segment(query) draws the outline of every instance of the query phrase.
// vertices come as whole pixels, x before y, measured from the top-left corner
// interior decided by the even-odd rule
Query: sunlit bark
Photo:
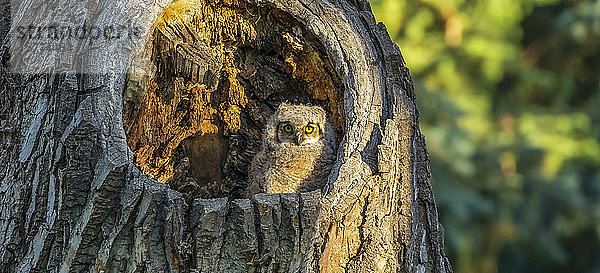
[[[443,235],[431,189],[429,162],[423,136],[419,130],[413,84],[398,47],[391,41],[383,25],[376,24],[367,1],[271,0],[240,2],[235,0],[170,2],[96,0],[65,2],[25,0],[4,11],[1,24],[0,138],[0,272],[218,272],[452,272],[444,253]],[[284,99],[304,100],[326,106],[338,135],[340,144],[334,169],[324,192],[280,195],[256,195],[252,200],[236,199],[245,186],[244,167],[250,157],[268,106]],[[18,44],[21,53],[11,51],[18,27],[40,24],[80,26],[104,26],[126,21],[135,22],[140,38],[122,46],[112,39],[97,47],[89,47],[85,39],[74,39],[75,54],[52,55],[33,51],[34,45]],[[164,11],[185,5],[202,9],[199,23],[175,12],[171,21],[164,21]],[[190,26],[207,39],[205,44],[176,33],[155,32],[166,26]],[[223,173],[206,171],[207,183],[186,189],[184,175],[222,166]],[[18,72],[9,58],[20,55],[37,60]],[[202,158],[213,150],[217,166],[194,163],[194,158]],[[154,58],[177,53],[188,52],[176,62]],[[261,84],[270,92],[270,98],[261,98]],[[179,102],[187,99],[189,108],[178,108]],[[282,69],[269,72],[269,64]],[[179,153],[187,154],[189,162],[183,160]],[[251,72],[249,62],[260,70]],[[132,54],[117,52],[126,47]],[[259,80],[256,75],[273,76]]]

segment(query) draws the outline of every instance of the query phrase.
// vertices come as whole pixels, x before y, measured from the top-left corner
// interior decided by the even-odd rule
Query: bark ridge
[[[430,182],[429,160],[424,139],[419,129],[413,84],[399,49],[390,39],[383,24],[376,24],[367,0],[247,0],[198,1],[221,11],[248,7],[250,22],[277,22],[281,30],[290,30],[275,45],[287,44],[287,49],[279,52],[246,50],[248,60],[288,57],[271,63],[277,70],[270,75],[288,75],[288,81],[278,82],[278,78],[253,78],[240,69],[240,60],[228,55],[229,45],[248,50],[252,36],[239,36],[236,43],[218,45],[224,55],[210,53],[215,48],[183,47],[175,52],[185,57],[176,71],[157,70],[158,78],[174,73],[187,76],[167,87],[171,90],[185,90],[186,97],[203,98],[222,82],[238,88],[220,97],[218,105],[206,103],[208,114],[221,113],[217,124],[195,123],[172,128],[180,142],[206,128],[221,130],[217,140],[210,137],[203,140],[229,151],[252,148],[252,132],[235,134],[224,129],[260,127],[260,123],[244,122],[262,118],[249,116],[253,96],[260,98],[260,93],[252,85],[270,84],[281,93],[255,100],[273,104],[291,95],[282,90],[292,81],[299,86],[292,90],[306,95],[304,99],[323,102],[329,112],[338,116],[339,147],[336,161],[325,192],[255,196],[251,201],[233,196],[203,199],[187,196],[163,183],[159,183],[134,161],[140,157],[126,132],[127,92],[133,73],[129,73],[134,57],[117,58],[120,48],[143,53],[144,40],[132,40],[118,47],[115,40],[91,49],[86,39],[69,40],[72,46],[81,50],[56,54],[44,54],[31,49],[35,46],[13,38],[18,26],[55,23],[78,26],[102,26],[122,23],[123,18],[135,21],[144,37],[151,37],[157,20],[165,10],[180,2],[127,0],[47,1],[42,4],[32,0],[24,0],[10,12],[4,9],[0,27],[0,217],[0,272],[433,272],[453,272],[444,253],[443,230],[439,222]],[[222,166],[236,174],[230,177],[223,192],[235,191],[234,186],[244,183],[244,164],[234,165],[249,158],[251,154],[225,153],[219,156],[232,164]],[[29,73],[11,73],[11,49],[16,45],[36,60]],[[313,91],[323,87],[310,82],[315,75],[303,63],[321,66],[337,93],[325,94]],[[177,154],[177,149],[192,144],[178,143],[151,150],[158,155]],[[230,74],[213,75],[205,71],[222,69],[223,65],[231,64]],[[173,162],[173,176],[187,177],[174,171],[188,162]],[[207,62],[213,65],[201,71],[192,62]],[[202,85],[187,85],[186,81],[202,81]],[[304,46],[305,55],[299,54],[299,44]],[[85,73],[81,68],[105,73]],[[212,38],[216,41],[231,41],[221,37]],[[257,114],[268,108],[255,107]]]

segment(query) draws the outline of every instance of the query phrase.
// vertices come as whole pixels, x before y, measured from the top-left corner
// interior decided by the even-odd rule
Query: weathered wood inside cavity
[[[158,51],[165,61],[186,60],[178,66],[155,67],[151,58],[128,60],[119,51],[133,48],[135,57],[144,52],[144,40],[111,41],[89,48],[87,39],[68,41],[80,50],[66,54],[46,54],[34,50],[34,45],[18,40],[26,56],[38,58],[30,68],[37,73],[10,73],[10,38],[0,37],[0,140],[4,141],[0,155],[0,272],[193,272],[210,270],[240,272],[312,272],[452,272],[443,248],[443,237],[429,180],[430,170],[424,138],[420,131],[412,81],[397,46],[388,37],[384,26],[375,22],[366,0],[276,0],[246,1],[208,1],[209,14],[239,16],[255,27],[257,35],[235,51],[229,52],[237,40],[217,35],[213,40],[221,43],[224,55],[206,53],[215,48],[198,45],[178,49],[168,43]],[[320,86],[304,80],[315,72],[291,64],[314,63],[317,54],[331,79],[337,78],[340,100],[324,100],[341,110],[341,140],[337,160],[322,198],[319,194],[258,196],[252,200],[208,199],[187,203],[183,194],[149,177],[150,170],[162,171],[170,159],[161,155],[181,153],[183,139],[197,134],[196,128],[236,124],[236,106],[240,109],[239,128],[261,128],[251,121],[274,109],[251,104],[253,95],[267,106],[299,92],[319,101],[309,90]],[[86,26],[102,26],[130,21],[138,25],[143,37],[154,37],[157,22],[167,7],[177,8],[172,1],[109,0],[79,1],[23,1],[13,9],[11,26],[1,19],[0,34],[40,22]],[[225,142],[214,142],[227,148],[225,173],[243,179],[243,159],[251,142],[241,141],[260,132],[222,131]],[[191,124],[185,105],[192,98],[215,110],[220,119],[204,121],[204,112],[197,111]],[[147,75],[174,76],[172,80],[154,81],[156,93],[124,92],[139,89],[156,79]],[[147,170],[134,163],[135,149],[140,155],[158,159]],[[135,101],[161,106],[137,112],[125,108],[143,104],[126,104]],[[249,103],[241,107],[241,89],[229,90],[230,86],[243,87]],[[184,133],[171,135],[174,142],[162,140],[161,131]],[[205,71],[227,67],[229,72],[213,76]],[[298,56],[295,51],[307,52],[307,43],[318,53]],[[202,69],[192,69],[191,62],[206,62]],[[261,85],[282,93],[262,93]],[[276,44],[281,51],[262,50]],[[130,139],[129,131],[145,132]],[[79,68],[107,73],[82,73]],[[260,36],[260,28],[274,32]],[[287,31],[298,26],[302,33]],[[172,166],[189,164],[182,160]],[[133,124],[130,120],[148,120]]]
[[[293,17],[269,6],[258,6],[241,1],[224,1],[193,0],[176,2],[165,11],[153,26],[143,51],[137,56],[133,64],[125,93],[126,97],[124,112],[127,138],[136,163],[145,174],[162,182],[166,182],[187,196],[199,195],[205,198],[227,196],[242,197],[246,187],[248,165],[261,143],[261,133],[266,121],[281,101],[316,104],[326,108],[340,138],[343,130],[342,87],[321,43]],[[197,150],[211,151],[219,157],[203,152]]]

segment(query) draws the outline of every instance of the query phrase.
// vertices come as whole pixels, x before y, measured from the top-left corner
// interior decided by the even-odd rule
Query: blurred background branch
[[[431,156],[434,186],[442,220],[446,230],[446,248],[458,273],[525,272],[600,272],[600,1],[514,0],[467,1],[463,0],[370,0],[378,20],[385,23],[391,36],[400,47],[415,81],[422,126]]]

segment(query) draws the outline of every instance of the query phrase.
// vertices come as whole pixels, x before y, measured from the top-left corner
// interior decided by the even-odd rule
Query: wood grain
[[[146,62],[138,62],[164,11],[174,4],[170,1],[129,0],[43,1],[24,0],[13,9],[12,22],[0,20],[0,148],[0,272],[453,272],[444,252],[443,234],[431,188],[429,160],[423,135],[419,130],[413,83],[398,47],[390,39],[382,23],[377,24],[366,0],[247,0],[200,1],[208,7],[203,14],[248,21],[245,27],[207,31],[207,45],[184,46],[172,52],[184,57],[151,73],[142,69],[137,79],[131,67],[152,67]],[[322,103],[336,119],[340,143],[335,167],[323,192],[292,194],[257,195],[251,200],[235,198],[234,191],[245,186],[244,167],[260,131],[262,117],[270,115],[271,107],[288,98]],[[179,95],[169,92],[157,92],[155,97],[126,92],[130,88],[148,91],[144,75],[154,75],[157,90],[188,90],[192,86],[214,92],[216,104],[204,103],[212,109],[218,136],[228,141],[218,145],[226,152],[223,172],[226,182],[218,181],[221,192],[213,196],[187,195],[159,182],[136,159],[137,146],[152,145],[151,159],[171,160],[173,168],[194,169],[182,161],[180,142],[188,137],[202,135],[204,116],[185,126],[186,117],[163,116],[181,114],[175,105],[161,116],[156,112],[144,119],[130,108],[148,98],[170,102]],[[84,39],[71,41],[81,51],[60,55],[36,53],[28,43],[18,45],[39,61],[30,68],[37,73],[10,73],[11,34],[16,26],[43,23],[102,26],[129,20],[137,24],[142,38],[117,45],[115,40],[91,49]],[[158,125],[175,129],[171,138],[161,138]],[[162,50],[169,53],[174,37],[165,35]],[[207,67],[230,72],[205,77]],[[168,89],[175,78],[180,78],[181,89]],[[132,140],[129,128],[143,128]],[[108,72],[86,74],[81,68]],[[183,93],[200,99],[202,92]],[[125,48],[132,52],[125,57],[118,51]],[[184,121],[183,126],[171,123],[170,119]],[[192,63],[211,64],[194,67]]]

